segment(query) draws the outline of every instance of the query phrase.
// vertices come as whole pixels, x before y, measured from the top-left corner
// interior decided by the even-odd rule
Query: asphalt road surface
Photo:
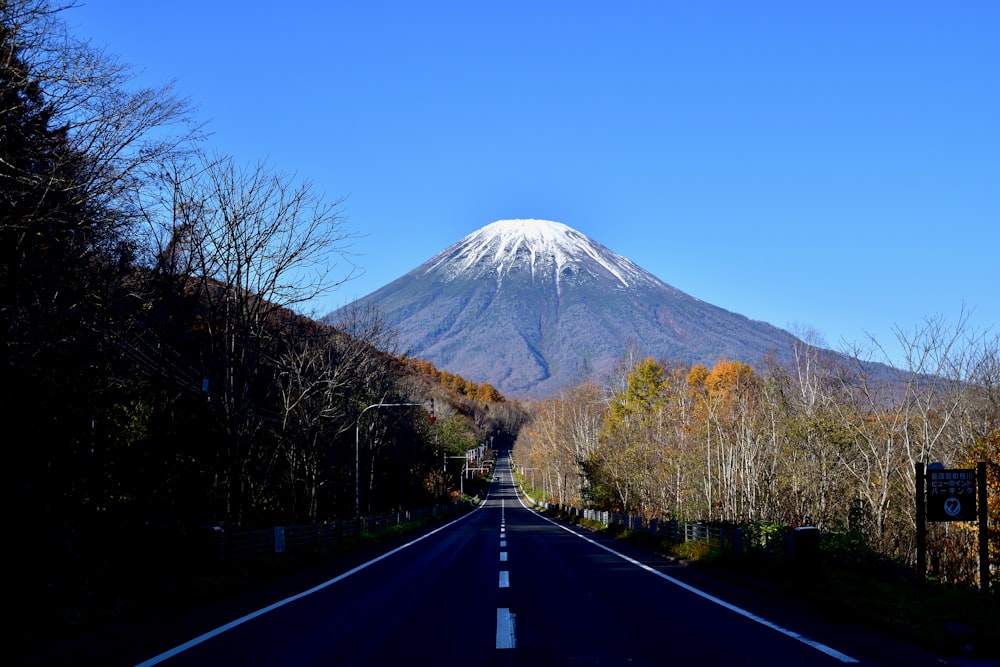
[[[243,666],[456,665],[660,665],[766,665],[770,666],[881,665],[929,665],[935,662],[917,651],[804,615],[762,595],[723,583],[651,555],[628,552],[621,545],[553,521],[525,506],[512,482],[509,456],[501,453],[488,497],[478,509],[320,584],[241,617],[140,663],[170,667],[237,665]]]

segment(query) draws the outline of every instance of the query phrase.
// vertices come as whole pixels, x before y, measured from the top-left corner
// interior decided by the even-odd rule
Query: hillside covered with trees
[[[2,507],[13,561],[0,577],[5,597],[25,617],[44,615],[49,603],[109,595],[157,570],[167,575],[177,567],[176,548],[201,527],[243,528],[327,521],[362,514],[445,503],[459,487],[458,474],[444,473],[443,455],[460,455],[495,434],[517,432],[520,408],[489,389],[472,393],[406,362],[393,352],[393,336],[374,313],[353,309],[331,327],[302,316],[295,309],[352,276],[334,262],[349,237],[340,201],[328,202],[310,186],[262,164],[244,166],[209,150],[204,129],[172,88],[132,89],[132,71],[68,32],[62,15],[72,8],[42,0],[0,2],[0,334],[3,338],[1,413],[6,432]],[[378,404],[417,404],[393,409],[364,409]],[[429,420],[429,401],[434,400],[437,420]]]

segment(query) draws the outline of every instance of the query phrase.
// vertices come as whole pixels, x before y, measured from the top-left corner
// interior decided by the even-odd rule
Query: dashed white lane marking
[[[508,608],[497,608],[496,649],[513,649],[516,645],[514,621],[514,616]],[[507,549],[506,532],[505,507],[503,499],[501,499],[500,549]],[[509,588],[509,571],[499,571],[499,588]],[[500,562],[506,562],[508,558],[508,551],[500,551]]]
[[[508,608],[497,608],[496,649],[511,649],[515,647],[515,639],[514,616]]]

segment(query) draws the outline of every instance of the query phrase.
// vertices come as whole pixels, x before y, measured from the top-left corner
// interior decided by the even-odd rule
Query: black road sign
[[[929,469],[927,473],[927,521],[976,521],[977,478],[975,469]]]

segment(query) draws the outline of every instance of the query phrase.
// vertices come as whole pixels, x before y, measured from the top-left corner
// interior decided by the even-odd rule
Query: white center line
[[[514,616],[508,608],[497,608],[496,649],[508,649],[516,647],[515,637]]]
[[[496,649],[512,649],[516,645],[514,624],[515,618],[508,608],[497,608]],[[505,507],[502,499],[501,502],[500,547],[504,549],[507,548],[506,535]],[[499,571],[499,588],[509,588],[509,571]],[[500,562],[506,562],[509,554],[505,551],[500,551]]]

